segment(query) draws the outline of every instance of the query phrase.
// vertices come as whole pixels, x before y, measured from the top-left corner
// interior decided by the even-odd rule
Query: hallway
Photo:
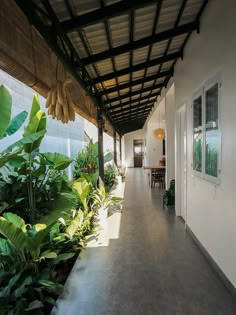
[[[108,246],[90,247],[84,252],[81,259],[76,262],[67,285],[67,292],[64,299],[60,301],[58,310],[51,313],[55,315],[60,315],[64,314],[75,315],[151,315],[236,315],[236,302],[225,288],[221,281],[209,265],[189,235],[185,233],[184,224],[175,215],[173,211],[162,209],[161,193],[158,187],[151,190],[148,184],[147,176],[142,169],[128,169],[126,173],[125,194],[119,234],[119,238],[110,240]]]

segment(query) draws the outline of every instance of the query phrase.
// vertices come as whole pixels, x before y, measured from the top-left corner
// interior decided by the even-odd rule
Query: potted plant
[[[108,217],[108,213],[111,206],[118,205],[122,202],[122,198],[114,196],[112,196],[106,192],[105,187],[103,186],[101,187],[96,189],[93,194],[93,207],[97,213],[98,219],[100,220],[105,219]]]

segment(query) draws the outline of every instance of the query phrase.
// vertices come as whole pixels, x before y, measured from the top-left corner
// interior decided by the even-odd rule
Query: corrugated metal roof
[[[134,108],[140,109],[141,104],[149,104],[150,100],[154,102],[161,88],[165,86],[172,75],[174,66],[178,58],[182,57],[184,47],[189,36],[194,30],[198,29],[199,19],[202,12],[207,3],[207,0],[115,0],[49,0],[47,4],[41,0],[33,0],[32,8],[42,24],[51,27],[51,31],[55,33],[56,43],[64,56],[66,63],[70,62],[75,67],[87,86],[89,93],[93,93],[98,103],[102,101],[101,105],[115,127],[120,133],[124,133],[128,130],[135,129],[143,124],[147,117],[148,111],[135,122]],[[124,109],[123,119],[130,118],[133,127],[128,128],[122,121],[122,109]],[[120,118],[114,119],[113,115],[117,111],[121,112]],[[128,112],[126,108],[132,108],[132,111]],[[165,70],[165,77],[161,74]],[[40,27],[38,22],[35,27]]]

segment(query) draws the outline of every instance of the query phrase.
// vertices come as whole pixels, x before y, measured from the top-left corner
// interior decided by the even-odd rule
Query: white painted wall
[[[143,139],[144,141],[144,133],[142,129],[139,130],[125,134],[124,136],[125,162],[126,167],[134,167],[134,163],[133,146],[133,140]]]
[[[209,253],[231,282],[236,288],[236,250],[235,246],[236,234],[236,200],[235,196],[236,178],[236,143],[235,139],[236,129],[236,125],[235,121],[236,115],[236,43],[235,39],[236,33],[236,21],[235,17],[236,7],[236,1],[230,1],[230,5],[226,5],[225,1],[217,0],[209,2],[201,22],[201,31],[200,35],[194,34],[193,33],[186,47],[183,61],[178,61],[174,76],[175,86],[175,97],[176,109],[185,103],[187,107],[187,154],[188,158],[187,167],[187,223],[191,229]],[[214,185],[197,177],[192,175],[191,163],[192,155],[192,142],[191,99],[194,92],[197,89],[207,80],[213,77],[220,70],[222,77],[221,131],[222,133],[222,164],[221,181],[219,186]]]
[[[173,84],[166,94],[165,100],[165,104],[166,126],[166,178],[166,186],[169,187],[169,184],[172,179],[175,179],[175,97],[174,84]]]
[[[143,129],[145,139],[146,143],[146,148],[144,158],[144,165],[148,166],[155,165],[159,165],[159,160],[161,160],[163,156],[163,144],[162,140],[157,140],[154,135],[154,130],[158,128],[161,128],[166,129],[165,122],[165,98],[163,98],[156,108],[153,111],[146,123]]]
[[[147,126],[146,139],[146,165],[159,165],[159,160],[161,160],[163,156],[163,144],[162,140],[157,140],[154,135],[154,130],[158,128],[157,125],[157,123],[153,122],[149,122]]]

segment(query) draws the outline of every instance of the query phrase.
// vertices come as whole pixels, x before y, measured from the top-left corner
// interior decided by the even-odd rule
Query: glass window
[[[202,117],[202,95],[200,95],[193,100],[193,170],[198,172],[202,172],[202,152],[203,138]]]
[[[220,136],[218,122],[218,82],[205,91],[205,174],[217,178],[218,174],[218,168],[219,150],[220,140],[219,142]]]
[[[219,115],[221,87],[221,81],[220,76],[218,73],[217,76],[203,85],[203,87],[194,95],[192,105],[193,138],[192,147],[192,167],[195,174],[202,174],[201,177],[214,183],[219,184],[219,173],[221,157],[221,136],[219,122]]]

